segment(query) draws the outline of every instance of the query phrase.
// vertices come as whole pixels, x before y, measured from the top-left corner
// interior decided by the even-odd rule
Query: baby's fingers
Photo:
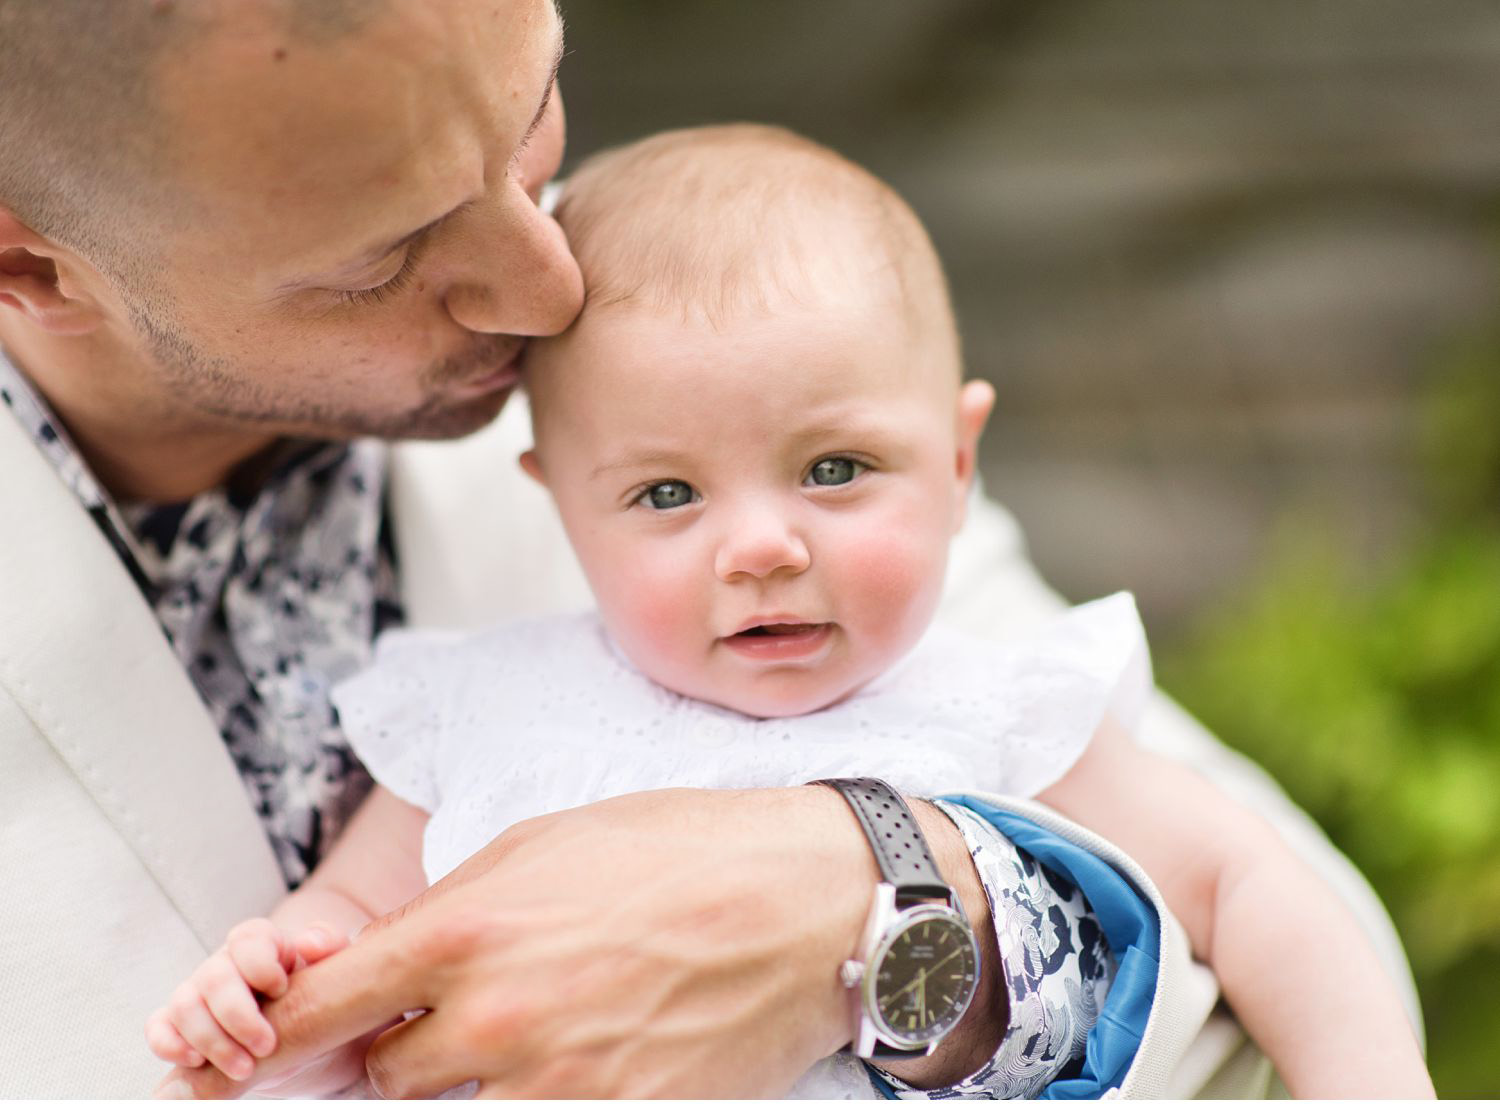
[[[306,964],[316,963],[346,947],[349,942],[348,934],[325,922],[315,922],[293,939],[292,945],[297,956]]]
[[[230,1039],[256,1057],[268,1056],[276,1046],[275,1032],[264,1016],[252,990],[226,948],[213,955],[200,966],[192,979],[213,1017]]]
[[[169,1019],[183,1039],[220,1071],[234,1080],[245,1080],[254,1070],[254,1060],[249,1053],[231,1038],[212,1013],[204,997],[191,982],[179,988],[168,1007]]]
[[[183,1038],[169,1018],[169,1008],[163,1007],[154,1012],[148,1019],[145,1026],[145,1034],[148,1045],[154,1055],[163,1060],[183,1068],[194,1068],[204,1064],[205,1058]]]
[[[289,939],[267,919],[255,919],[236,926],[230,933],[224,948],[244,982],[253,989],[273,999],[284,994],[288,986],[288,974],[296,965],[296,953]]]

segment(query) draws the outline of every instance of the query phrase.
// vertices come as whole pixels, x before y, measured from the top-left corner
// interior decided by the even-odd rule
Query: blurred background
[[[831,145],[893,183],[926,221],[950,274],[971,374],[992,380],[1000,396],[982,456],[987,489],[1019,516],[1042,574],[1076,600],[1128,587],[1142,603],[1162,684],[1217,733],[1269,769],[1374,882],[1402,931],[1423,998],[1434,1078],[1444,1098],[1500,1097],[1500,302],[1500,4],[1488,0],[813,0],[564,0],[570,53],[563,70],[572,162],[595,149],[664,128],[736,118],[781,123]]]

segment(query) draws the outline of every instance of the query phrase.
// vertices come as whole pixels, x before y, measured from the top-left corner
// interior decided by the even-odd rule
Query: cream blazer
[[[217,733],[144,601],[104,538],[17,423],[0,417],[0,894],[0,1099],[144,1097],[164,1070],[143,1044],[143,1020],[239,920],[266,912],[284,892],[278,868]],[[495,426],[459,443],[405,445],[392,453],[391,493],[405,598],[413,624],[471,625],[586,606],[589,595],[547,498],[514,464],[529,438],[524,406],[514,403]],[[1178,942],[1165,972],[1151,1045],[1124,1092],[1131,1095],[1264,1094],[1271,1077],[1264,1061],[1215,1005],[1216,986]],[[1259,770],[1228,751],[1162,697],[1146,716],[1144,743],[1187,759],[1268,816],[1320,867],[1360,915],[1404,987],[1410,988],[1409,972],[1387,917],[1362,879]],[[1062,605],[1029,566],[1019,532],[1003,509],[977,496],[952,556],[945,619],[979,635],[999,636],[1039,623]]]

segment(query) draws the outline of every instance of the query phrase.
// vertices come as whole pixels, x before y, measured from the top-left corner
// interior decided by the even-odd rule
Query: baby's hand
[[[230,931],[224,946],[205,961],[172,995],[168,1004],[150,1015],[144,1030],[153,1054],[180,1067],[194,1068],[208,1061],[231,1079],[243,1080],[253,1072],[255,1059],[267,1056],[276,1048],[276,1034],[263,1016],[256,995],[271,1001],[286,993],[291,972],[335,953],[349,944],[346,934],[320,922],[292,937],[265,918],[243,922]]]

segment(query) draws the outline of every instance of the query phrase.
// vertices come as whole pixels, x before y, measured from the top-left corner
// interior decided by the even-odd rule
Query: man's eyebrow
[[[372,263],[384,258],[393,252],[414,242],[454,215],[469,203],[462,203],[431,221],[395,240],[376,247],[353,258],[350,265],[355,267],[365,263]]]

